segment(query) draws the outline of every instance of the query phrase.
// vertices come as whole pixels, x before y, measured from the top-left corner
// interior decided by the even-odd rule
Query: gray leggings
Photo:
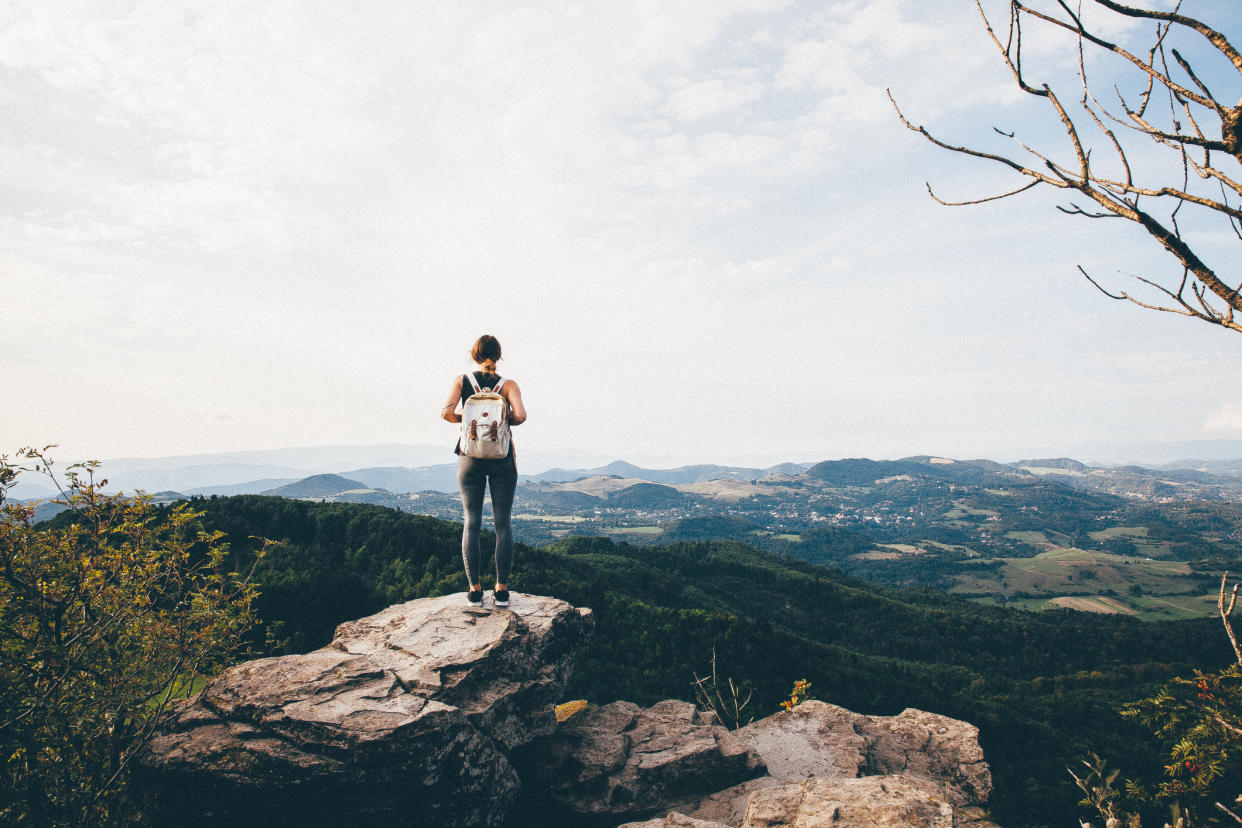
[[[513,542],[510,521],[517,478],[516,466],[512,457],[503,459],[482,459],[459,455],[458,480],[464,511],[464,521],[462,539],[462,557],[469,585],[481,583],[481,565],[480,534],[485,487],[490,489],[496,537],[495,558],[497,583],[507,584],[513,560]]]

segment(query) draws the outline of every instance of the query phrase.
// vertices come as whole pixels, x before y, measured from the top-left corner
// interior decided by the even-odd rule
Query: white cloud
[[[771,401],[816,366],[838,446],[897,439],[870,424],[885,423],[912,441],[1004,422],[1015,404],[1003,389],[1032,373],[1055,384],[1057,363],[1121,328],[1132,338],[1147,327],[1076,292],[1071,257],[1101,247],[1085,233],[1055,251],[1032,235],[1031,212],[945,212],[927,202],[917,182],[951,163],[897,125],[883,90],[890,85],[913,117],[988,127],[977,105],[1009,107],[1014,93],[967,2],[945,6],[904,0],[823,4],[759,0],[564,4],[254,3],[32,2],[0,6],[0,244],[6,251],[0,293],[17,309],[0,332],[4,387],[41,387],[62,400],[92,393],[95,413],[25,408],[5,420],[26,441],[112,441],[94,454],[165,453],[287,443],[438,440],[437,399],[477,333],[497,332],[539,415],[528,427],[542,441],[587,439],[569,419],[575,378],[606,372],[634,412],[617,415],[617,453],[655,451],[678,438],[662,424],[664,395],[702,391],[713,366],[741,379],[729,391],[728,439],[741,451],[770,451]],[[976,424],[927,423],[905,403],[913,393],[941,412],[970,406]],[[1119,379],[1091,375],[1104,391],[1145,381],[1140,357]],[[1152,354],[1159,346],[1122,337],[1113,354]],[[1168,399],[1193,395],[1195,379],[1161,386]],[[1090,413],[1058,413],[1058,424],[1102,418],[1106,400]],[[1087,308],[1080,320],[1037,311],[1058,304]],[[1079,399],[1091,383],[1065,380]]]
[[[1206,432],[1242,433],[1242,404],[1236,403],[1224,403],[1209,412],[1203,427]]]
[[[746,105],[758,99],[766,91],[763,84],[744,78],[723,78],[715,77],[695,81],[675,80],[668,97],[668,107],[676,117],[684,121],[694,121],[724,113],[744,116]]]

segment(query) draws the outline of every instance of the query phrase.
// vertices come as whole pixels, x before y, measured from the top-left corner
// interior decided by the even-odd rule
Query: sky
[[[1242,335],[1103,298],[1074,269],[1080,264],[1110,286],[1129,287],[1127,273],[1176,273],[1157,246],[1119,222],[1089,221],[1056,212],[1057,198],[1036,192],[983,206],[946,208],[927,197],[926,180],[947,198],[977,199],[1021,184],[995,167],[939,151],[900,125],[884,90],[890,89],[910,119],[955,142],[1000,147],[993,125],[1060,152],[1064,147],[1047,108],[1016,92],[969,0],[560,2],[8,2],[0,10],[0,451],[54,442],[71,458],[143,457],[335,444],[451,445],[455,432],[437,413],[476,336],[491,332],[504,346],[501,373],[519,382],[531,418],[514,435],[520,451],[585,453],[659,465],[693,462],[765,463],[923,454],[1001,459],[1081,453],[1104,443],[1242,439]],[[1031,63],[1055,78],[1074,68],[1073,44],[1032,33]],[[1233,0],[1186,0],[1182,6],[1242,41],[1242,14]],[[1194,237],[1237,284],[1238,242],[1205,221]],[[1237,76],[1207,62],[1202,70],[1226,101],[1242,96]],[[1106,32],[1128,43],[1149,29],[1110,22]]]

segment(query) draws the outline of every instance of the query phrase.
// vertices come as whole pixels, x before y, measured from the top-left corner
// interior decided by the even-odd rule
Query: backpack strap
[[[482,389],[478,381],[475,379],[474,372],[468,372],[464,374],[473,388],[474,393],[480,393]],[[507,381],[503,378],[499,378],[491,389],[491,393],[499,393],[502,385]]]

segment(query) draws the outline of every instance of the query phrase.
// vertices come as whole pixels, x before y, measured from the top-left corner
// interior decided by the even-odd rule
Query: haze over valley
[[[598,536],[638,545],[659,545],[688,540],[728,539],[794,558],[825,564],[881,585],[933,587],[955,595],[1034,610],[1062,608],[1159,620],[1212,614],[1221,571],[1242,564],[1242,460],[1181,461],[1161,467],[1088,465],[1068,458],[1035,459],[1005,463],[923,456],[892,460],[849,459],[781,464],[764,468],[702,464],[652,470],[621,461],[587,468],[553,468],[521,477],[513,526],[518,541],[538,546],[573,536]],[[458,521],[461,511],[454,464],[356,466],[358,460],[417,462],[444,456],[440,447],[336,447],[145,461],[134,459],[103,464],[102,473],[111,483],[155,493],[158,500],[256,494],[317,501],[367,503]],[[289,462],[339,470],[307,474]],[[50,492],[17,491],[28,498],[50,496]]]

